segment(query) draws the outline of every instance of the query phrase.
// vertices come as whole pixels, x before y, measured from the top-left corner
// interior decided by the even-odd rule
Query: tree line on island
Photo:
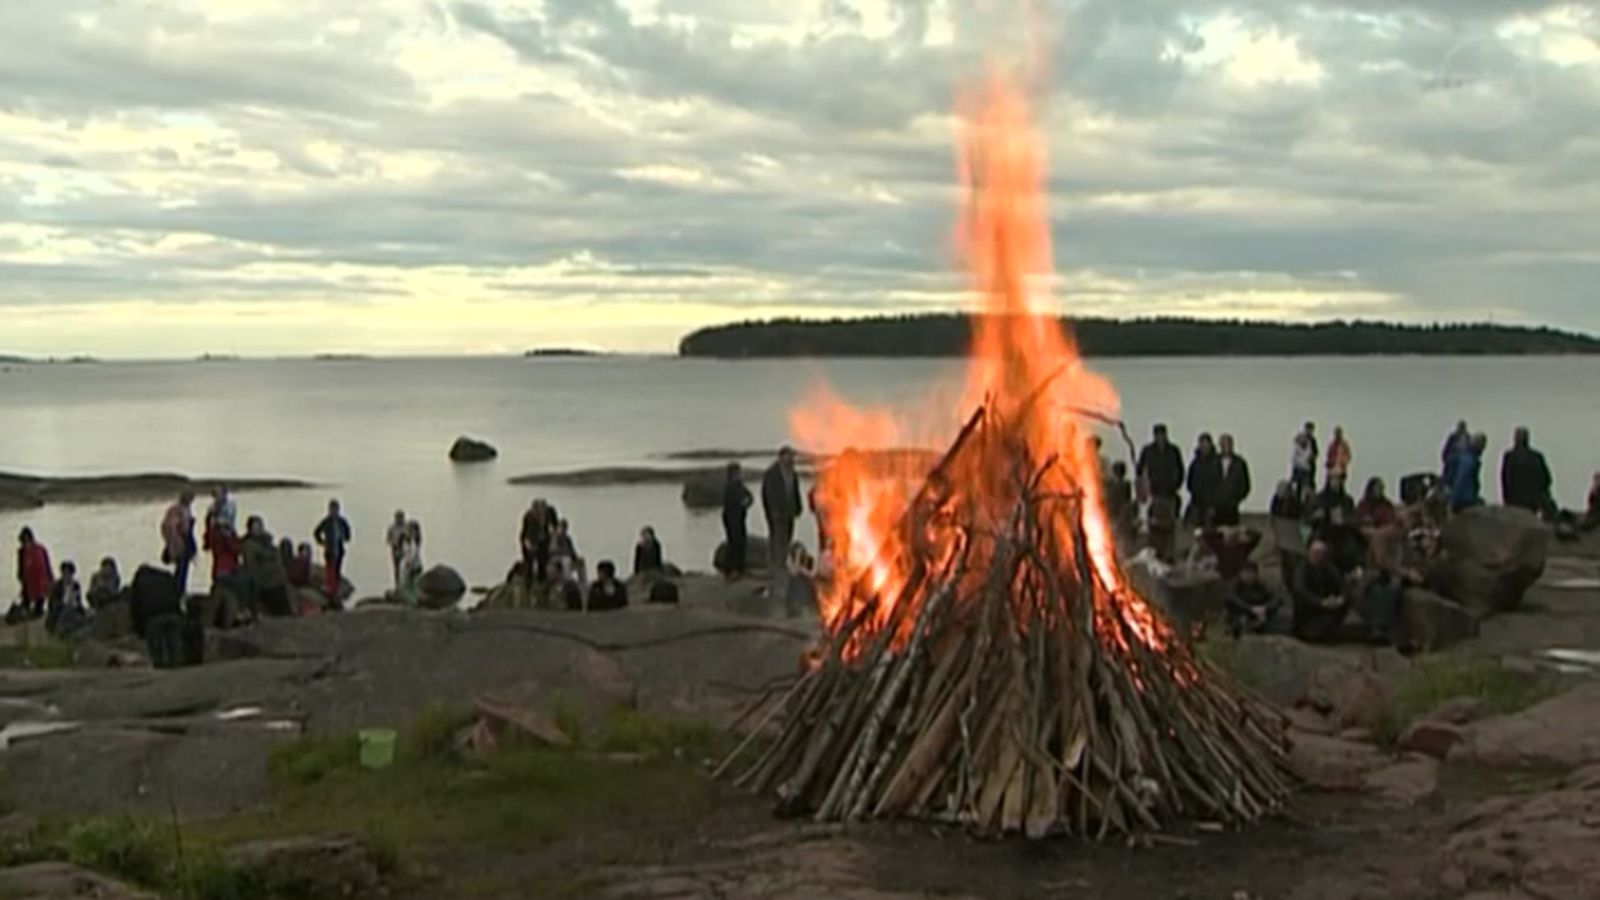
[[[1081,353],[1091,357],[1169,356],[1445,355],[1600,354],[1600,337],[1551,328],[1475,323],[1418,325],[1370,321],[1331,321],[1312,323],[1176,318],[1115,319],[1062,317],[1076,335]],[[849,319],[748,321],[697,330],[681,340],[678,353],[686,357],[941,357],[965,355],[971,343],[973,318],[963,314],[942,313]]]

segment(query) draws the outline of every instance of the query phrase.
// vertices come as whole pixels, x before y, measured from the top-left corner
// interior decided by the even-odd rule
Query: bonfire
[[[817,506],[838,573],[820,599],[825,635],[797,684],[773,711],[776,736],[758,755],[743,747],[722,767],[748,788],[776,794],[780,812],[828,821],[907,818],[959,823],[977,832],[1091,836],[1148,834],[1193,821],[1242,826],[1276,810],[1288,791],[1283,718],[1205,663],[1124,577],[1105,507],[1091,425],[1116,413],[1115,391],[1080,362],[1070,335],[1034,296],[1052,269],[1042,190],[1043,150],[1022,91],[995,75],[964,109],[964,209],[958,236],[982,307],[976,320],[962,425],[933,469],[890,480],[841,459],[818,475]],[[887,418],[834,404],[796,411],[795,425],[802,441],[824,434],[883,442],[900,436]]]

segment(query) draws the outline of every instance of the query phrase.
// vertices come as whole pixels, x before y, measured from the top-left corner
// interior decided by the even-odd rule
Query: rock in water
[[[766,537],[757,535],[748,535],[746,545],[744,572],[764,571],[768,568],[769,554],[769,543]],[[716,571],[725,573],[727,569],[727,542],[721,542],[714,552],[712,562]]]
[[[1539,579],[1544,570],[1551,531],[1536,516],[1523,510],[1499,507],[1481,507],[1465,511],[1451,519],[1441,535],[1441,558],[1433,573],[1440,593],[1475,610],[1486,612],[1503,612],[1519,608],[1526,590]]]
[[[498,455],[497,449],[486,442],[464,436],[457,438],[450,450],[449,457],[454,462],[481,462],[495,459]]]
[[[450,566],[436,565],[424,573],[419,580],[420,603],[423,607],[431,609],[443,609],[455,606],[466,593],[467,585],[461,575]]]
[[[727,478],[726,470],[718,468],[695,471],[685,475],[681,497],[685,508],[700,510],[713,510],[722,508]]]

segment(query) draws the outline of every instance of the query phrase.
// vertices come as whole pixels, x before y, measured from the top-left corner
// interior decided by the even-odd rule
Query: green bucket
[[[385,769],[393,763],[397,738],[396,730],[380,728],[359,731],[360,763],[363,768],[374,770]]]

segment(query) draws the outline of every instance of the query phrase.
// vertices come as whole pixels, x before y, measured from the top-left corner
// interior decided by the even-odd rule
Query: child
[[[628,605],[626,586],[617,580],[615,565],[610,560],[600,561],[597,567],[597,579],[590,587],[587,606],[589,611],[611,611],[625,609]]]
[[[82,589],[76,578],[76,567],[72,561],[64,561],[60,567],[60,577],[55,581],[50,590],[46,626],[47,631],[58,636],[74,631],[85,623],[87,616],[84,606]]]
[[[1253,562],[1246,562],[1243,566],[1226,602],[1226,614],[1230,631],[1236,638],[1247,630],[1252,633],[1262,633],[1266,631],[1280,602],[1268,586],[1261,580],[1258,565]]]

